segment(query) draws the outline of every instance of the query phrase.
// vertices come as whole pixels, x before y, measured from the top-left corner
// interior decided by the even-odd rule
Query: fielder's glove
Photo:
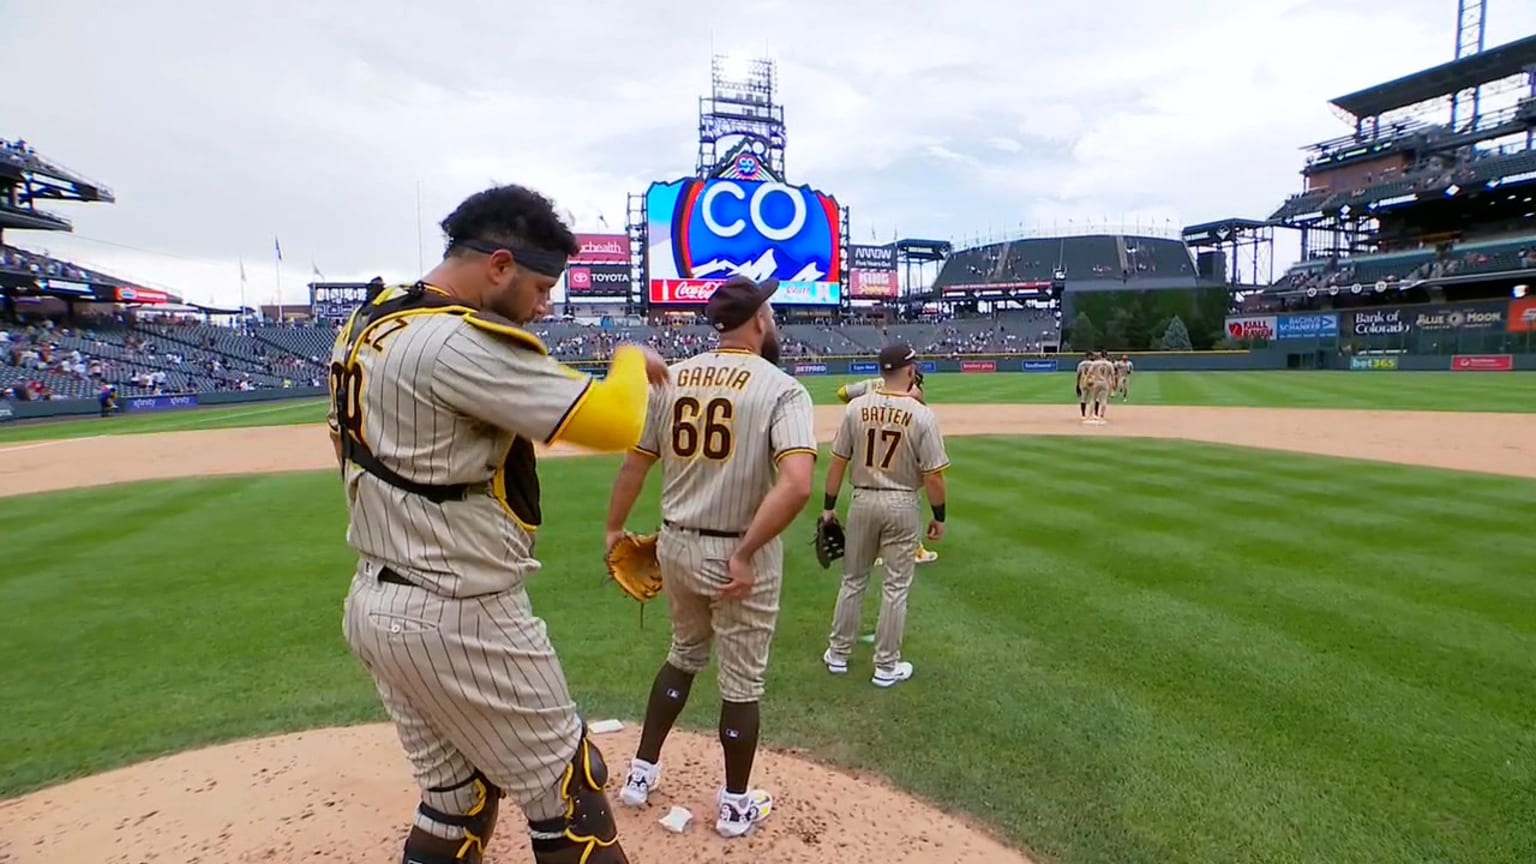
[[[627,595],[642,603],[646,603],[660,594],[663,584],[657,556],[658,533],[639,535],[627,532],[610,550],[606,558],[609,575]]]
[[[845,549],[845,531],[835,517],[818,521],[814,542],[818,562],[825,569],[829,568],[833,561],[843,557]]]
[[[916,371],[914,374],[914,380],[917,387],[920,388],[923,386],[925,378],[921,371]]]

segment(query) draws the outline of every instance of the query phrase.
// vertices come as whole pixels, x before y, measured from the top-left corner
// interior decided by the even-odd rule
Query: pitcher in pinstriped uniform
[[[823,520],[836,519],[836,502],[845,472],[851,471],[852,501],[849,508],[843,577],[823,662],[833,674],[845,674],[860,624],[862,602],[872,565],[877,557],[884,560],[885,575],[876,633],[873,683],[884,688],[911,678],[914,664],[902,659],[901,650],[909,593],[915,569],[914,552],[922,535],[919,487],[926,489],[933,515],[927,526],[926,539],[941,540],[946,516],[946,491],[942,472],[950,465],[936,417],[908,392],[916,370],[916,352],[899,343],[881,350],[878,361],[883,375],[882,386],[849,402],[832,446],[833,459],[826,478]]]
[[[662,463],[662,527],[657,549],[672,625],[670,652],[653,681],[640,742],[619,799],[628,805],[643,806],[659,780],[662,745],[686,702],[695,676],[707,666],[712,641],[718,648],[720,704],[719,731],[725,766],[725,783],[718,793],[716,831],[727,838],[744,836],[772,810],[771,794],[748,786],[759,737],[759,710],[771,641],[776,629],[783,564],[781,534],[809,500],[817,451],[811,398],[802,384],[777,367],[779,351],[769,299],[779,286],[775,279],[759,285],[739,276],[718,288],[706,305],[706,316],[719,334],[719,347],[671,366],[671,385],[653,394],[641,442],[627,458],[614,485],[606,527],[608,549],[623,536],[625,523],[653,463]]]
[[[477,864],[483,860],[504,794],[522,808],[538,864],[627,864],[604,790],[606,768],[581,719],[542,620],[533,614],[524,583],[541,569],[532,547],[542,517],[534,444],[563,440],[600,450],[621,451],[633,445],[642,431],[648,379],[665,381],[666,365],[656,353],[628,345],[617,351],[607,379],[599,383],[551,359],[538,339],[519,326],[547,312],[550,290],[578,245],[548,200],[528,189],[507,185],[473,195],[441,223],[449,242],[443,261],[414,286],[381,290],[349,319],[332,349],[330,423],[350,513],[346,539],[359,558],[343,610],[344,640],[372,677],[414,771],[421,798],[402,851],[404,864]]]

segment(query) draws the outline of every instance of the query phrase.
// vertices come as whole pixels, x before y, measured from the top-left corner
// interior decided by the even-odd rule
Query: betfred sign
[[[566,286],[568,296],[599,295],[628,295],[631,285],[630,265],[608,264],[606,265],[571,265],[566,272]]]
[[[651,279],[649,287],[649,302],[658,305],[703,305],[725,280],[709,279]],[[838,283],[798,281],[782,281],[772,300],[774,304],[832,306],[841,302],[841,287]]]
[[[627,264],[630,259],[629,238],[623,234],[577,234],[576,238],[580,248],[578,254],[571,259],[571,263],[592,264]]]
[[[1452,357],[1451,371],[1513,371],[1513,355],[1456,355]]]
[[[1277,318],[1273,316],[1249,316],[1228,318],[1226,324],[1227,335],[1234,341],[1249,340],[1272,340],[1276,339]]]
[[[964,373],[991,373],[996,371],[996,365],[995,361],[988,360],[986,361],[962,361],[960,365],[960,371]]]
[[[856,270],[850,271],[850,297],[863,299],[878,298],[890,299],[898,296],[897,272],[893,270]]]

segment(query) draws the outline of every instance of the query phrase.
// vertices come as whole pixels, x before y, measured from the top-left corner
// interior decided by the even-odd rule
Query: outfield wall
[[[1138,371],[1256,371],[1298,369],[1327,369],[1357,371],[1536,371],[1536,354],[1488,354],[1426,355],[1392,354],[1348,355],[1332,350],[1299,351],[1275,348],[1238,351],[1128,353]],[[119,401],[124,414],[323,397],[329,395],[325,387],[280,389],[126,398]],[[923,359],[922,372],[974,374],[1072,372],[1084,355],[1070,353],[1050,355],[968,355],[963,358]],[[96,416],[101,412],[95,399],[72,399],[41,402],[0,402],[0,422]],[[872,376],[878,374],[875,361],[868,357],[846,356],[783,361],[785,370],[797,376]],[[599,375],[606,370],[607,362],[570,361],[572,368]]]

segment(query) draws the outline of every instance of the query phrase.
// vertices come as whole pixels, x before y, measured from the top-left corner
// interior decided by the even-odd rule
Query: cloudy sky
[[[437,222],[464,196],[494,182],[526,182],[551,194],[581,230],[623,225],[627,194],[693,171],[698,96],[707,90],[711,51],[774,57],[787,116],[789,179],[818,186],[851,207],[854,241],[900,235],[948,239],[1084,220],[1179,225],[1229,216],[1263,218],[1300,185],[1301,145],[1349,131],[1327,99],[1446,60],[1454,53],[1455,2],[1447,0],[1248,0],[1088,0],[1078,4],[1006,0],[776,0],[548,3],[315,0],[311,2],[0,0],[9,86],[0,89],[0,137],[28,139],[43,154],[115,189],[118,204],[55,206],[76,223],[75,236],[10,231],[7,242],[71,258],[205,303],[238,301],[243,258],[249,304],[272,303],[278,285],[272,238],[281,238],[284,302],[305,302],[314,267],[329,279],[412,279],[442,251]],[[1489,47],[1536,32],[1536,2],[1491,0],[1488,18]]]

